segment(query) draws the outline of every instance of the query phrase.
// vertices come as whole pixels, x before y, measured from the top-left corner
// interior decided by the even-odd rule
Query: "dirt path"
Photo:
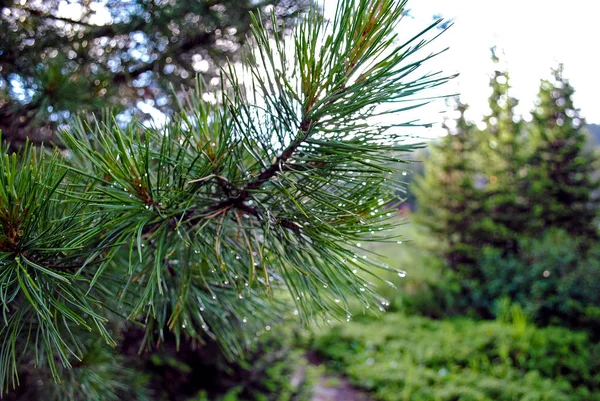
[[[352,386],[347,379],[338,375],[326,374],[319,378],[319,382],[314,387],[311,401],[372,401],[372,399],[364,392]],[[323,362],[316,354],[309,352],[306,357],[310,364],[320,366]]]
[[[326,375],[320,378],[319,382],[315,387],[313,391],[312,401],[372,401],[365,393],[353,387],[346,379],[330,375]]]

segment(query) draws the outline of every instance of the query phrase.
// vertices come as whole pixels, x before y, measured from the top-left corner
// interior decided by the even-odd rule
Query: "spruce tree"
[[[541,80],[536,109],[532,111],[533,120],[531,124],[531,148],[525,169],[525,186],[523,195],[527,197],[534,210],[530,228],[532,232],[545,230],[551,227],[561,228],[573,236],[591,239],[597,239],[597,201],[593,200],[592,194],[599,186],[598,181],[592,178],[595,166],[593,156],[585,152],[586,139],[584,120],[575,107],[572,98],[574,90],[569,82],[563,75],[563,66],[553,69],[552,80]]]
[[[122,126],[112,117],[76,121],[60,136],[65,150],[38,149],[28,145],[15,154],[3,148],[0,163],[0,303],[3,311],[0,332],[0,388],[5,391],[18,385],[20,376],[38,370],[63,383],[41,389],[47,399],[148,399],[145,391],[134,388],[135,375],[122,374],[110,350],[126,327],[136,325],[144,331],[143,350],[158,346],[169,338],[199,345],[207,338],[215,338],[230,357],[243,355],[246,344],[279,321],[287,292],[303,322],[331,316],[350,320],[348,299],[358,297],[365,309],[378,309],[387,302],[377,295],[367,278],[374,267],[387,268],[362,250],[361,242],[393,240],[394,217],[384,206],[395,198],[394,165],[403,161],[398,155],[417,147],[405,142],[401,128],[415,123],[392,123],[378,116],[413,109],[428,89],[442,84],[450,78],[438,73],[420,73],[420,66],[435,54],[421,52],[438,21],[404,43],[398,42],[395,31],[407,2],[398,0],[340,0],[332,23],[327,25],[314,10],[300,20],[289,47],[283,28],[270,37],[260,17],[253,15],[252,36],[258,50],[248,52],[243,73],[230,66],[222,71],[218,102],[210,101],[200,83],[189,93],[164,127],[154,128],[135,121]],[[403,102],[402,108],[380,107]],[[281,26],[273,15],[271,26]]]
[[[445,260],[451,269],[462,272],[468,276],[477,274],[472,266],[477,258],[477,251],[483,240],[479,232],[487,224],[483,212],[484,202],[481,179],[481,175],[477,170],[476,156],[480,146],[480,132],[474,124],[466,119],[465,113],[468,109],[468,105],[457,100],[455,109],[459,117],[452,123],[453,127],[446,123],[445,127],[448,134],[431,147],[430,157],[425,161],[425,174],[417,181],[415,190],[419,207],[414,221],[426,229],[424,245]]]
[[[515,112],[518,101],[510,95],[510,76],[506,70],[497,69],[490,80],[490,87],[492,91],[488,101],[491,112],[484,120],[487,126],[482,135],[483,139],[479,150],[480,170],[484,177],[482,186],[486,194],[485,211],[488,223],[485,237],[489,245],[512,252],[518,248],[518,236],[526,227],[528,218],[526,212],[529,206],[524,198],[519,196],[519,170],[523,163],[523,151],[522,146],[523,140],[521,136],[522,122]],[[498,65],[500,61],[493,50],[492,60]]]

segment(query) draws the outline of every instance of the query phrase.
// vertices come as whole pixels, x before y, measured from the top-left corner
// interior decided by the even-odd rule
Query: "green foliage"
[[[91,224],[90,216],[86,214],[87,202],[74,203],[64,190],[64,180],[69,171],[59,164],[61,160],[57,152],[49,156],[27,145],[17,154],[9,155],[5,146],[0,159],[0,261],[2,268],[0,272],[0,302],[2,306],[3,324],[0,329],[0,380],[5,387],[11,379],[13,386],[18,382],[17,369],[18,361],[26,355],[33,359],[36,365],[47,361],[47,367],[54,375],[58,375],[57,361],[65,367],[71,366],[70,357],[74,354],[81,354],[83,333],[93,330],[108,343],[113,343],[105,326],[107,318],[100,313],[101,303],[95,296],[87,293],[90,276],[85,272],[78,271],[82,261],[89,258],[89,252],[84,249],[84,245],[89,239],[85,228]]]
[[[554,230],[545,233],[541,238],[524,240],[519,255],[502,256],[497,249],[487,249],[479,263],[484,278],[482,282],[474,282],[471,293],[474,298],[473,303],[485,307],[490,311],[494,310],[494,301],[506,296],[522,305],[526,313],[538,324],[552,324],[588,330],[592,333],[597,332],[600,322],[599,318],[600,292],[600,247],[597,245],[586,253],[581,251],[582,240],[571,236],[563,230]]]
[[[480,322],[464,319],[435,321],[420,317],[406,317],[400,314],[388,313],[379,321],[366,318],[347,324],[341,324],[316,338],[314,348],[333,361],[333,365],[345,373],[357,385],[372,391],[376,399],[384,401],[413,400],[507,401],[522,400],[597,400],[600,386],[600,366],[597,361],[598,345],[589,341],[584,333],[577,333],[559,328],[537,329],[511,317],[511,323],[493,322]]]
[[[422,104],[423,92],[450,79],[437,73],[419,73],[419,66],[435,55],[421,51],[430,41],[425,38],[439,20],[405,42],[397,41],[395,32],[406,2],[391,0],[340,0],[333,23],[328,30],[316,10],[301,20],[288,45],[282,31],[270,38],[260,16],[254,15],[252,33],[258,49],[247,54],[244,83],[231,65],[222,74],[223,86],[217,103],[205,100],[202,85],[182,99],[179,109],[160,130],[137,122],[118,124],[112,116],[74,123],[60,138],[66,149],[47,157],[28,147],[10,157],[4,148],[1,162],[0,259],[4,264],[0,272],[3,325],[0,334],[0,389],[17,386],[23,366],[41,366],[57,379],[61,371],[84,361],[88,347],[100,339],[113,347],[132,326],[142,327],[141,352],[174,343],[174,348],[201,347],[209,339],[216,341],[228,358],[241,358],[258,333],[269,330],[282,319],[284,292],[290,296],[303,323],[333,316],[340,319],[350,314],[348,299],[358,299],[366,308],[382,300],[358,272],[371,273],[374,268],[393,270],[361,252],[361,243],[393,240],[396,221],[384,206],[396,199],[399,153],[415,149],[398,129],[415,123],[386,123],[380,116],[410,110]],[[154,358],[155,365],[185,373],[187,367],[169,356]],[[402,102],[401,109],[381,106]],[[270,24],[279,26],[274,13]]]

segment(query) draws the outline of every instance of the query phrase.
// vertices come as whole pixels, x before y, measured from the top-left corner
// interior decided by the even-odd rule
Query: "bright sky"
[[[533,106],[540,79],[549,77],[550,69],[560,63],[564,63],[565,75],[576,89],[575,104],[589,123],[600,123],[600,59],[597,49],[600,30],[597,19],[600,14],[600,0],[502,0],[407,0],[411,17],[405,18],[400,24],[400,36],[407,38],[421,30],[433,21],[433,15],[440,15],[447,20],[454,20],[454,25],[433,43],[426,53],[449,47],[447,52],[426,64],[423,68],[428,71],[442,71],[447,74],[459,72],[460,76],[445,86],[440,94],[460,93],[462,100],[471,106],[469,118],[477,122],[487,112],[487,99],[489,95],[489,77],[495,68],[490,59],[490,47],[497,46],[499,56],[511,75],[512,95],[521,101],[517,111],[526,116]],[[425,122],[441,123],[448,109],[443,101],[437,101],[416,115]],[[415,134],[426,137],[433,137],[445,134],[440,124],[435,124],[434,128],[425,133],[421,130]],[[332,18],[338,0],[319,0],[324,3],[326,16]],[[64,10],[71,14],[75,10]]]
[[[576,90],[575,103],[589,123],[600,123],[600,57],[597,50],[600,29],[597,20],[600,13],[600,0],[505,0],[501,1],[489,0],[408,0],[408,7],[413,18],[404,18],[399,28],[413,32],[426,26],[436,14],[454,21],[454,25],[433,43],[431,50],[450,47],[449,51],[423,68],[430,70],[442,70],[447,73],[459,72],[460,76],[446,87],[447,93],[459,92],[463,101],[471,105],[472,110],[470,118],[477,121],[487,110],[487,99],[490,92],[488,81],[494,67],[490,59],[490,47],[496,45],[504,65],[511,75],[512,95],[521,101],[518,111],[526,115],[532,108],[541,78],[549,77],[551,67],[564,62],[565,74]],[[440,122],[443,116],[437,113],[446,107],[442,101],[429,108],[427,119]],[[325,0],[326,13],[334,12],[336,0]],[[440,133],[434,128],[432,135]]]

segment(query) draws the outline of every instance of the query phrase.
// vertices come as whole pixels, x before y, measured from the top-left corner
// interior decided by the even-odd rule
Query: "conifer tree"
[[[497,69],[490,81],[491,94],[488,101],[491,112],[484,120],[487,126],[482,135],[485,139],[481,141],[480,156],[480,170],[485,178],[482,185],[486,194],[485,212],[488,224],[486,237],[489,245],[509,251],[517,250],[519,233],[523,231],[527,223],[526,212],[529,206],[524,198],[520,197],[517,189],[519,185],[519,169],[523,162],[522,137],[521,139],[522,122],[515,112],[518,101],[510,95],[510,77],[508,71]],[[498,65],[500,61],[493,50],[492,60]]]
[[[450,268],[469,275],[476,274],[472,267],[476,259],[477,250],[483,242],[479,232],[486,223],[483,211],[483,193],[481,189],[481,176],[476,169],[475,157],[480,146],[480,132],[474,124],[466,119],[465,113],[468,109],[468,105],[457,100],[456,107],[458,117],[453,123],[453,128],[446,122],[445,127],[448,133],[439,143],[432,145],[430,157],[425,161],[425,175],[417,181],[415,191],[418,198],[419,209],[414,221],[426,229],[426,242],[435,244],[429,248],[444,259]]]
[[[569,82],[563,75],[563,67],[561,65],[553,71],[551,80],[542,80],[538,96],[537,107],[532,111],[533,120],[531,124],[531,149],[527,162],[524,195],[534,207],[534,214],[531,220],[531,231],[539,231],[554,227],[560,228],[574,236],[591,239],[597,239],[597,204],[592,195],[599,185],[592,177],[595,166],[593,156],[585,153],[586,135],[584,129],[584,120],[575,107],[572,98],[574,90]]]
[[[117,361],[96,350],[99,343],[115,346],[120,332],[130,324],[144,329],[143,350],[160,345],[169,337],[200,345],[208,336],[216,339],[231,358],[243,354],[245,344],[277,322],[284,307],[280,294],[288,292],[303,322],[331,315],[350,320],[348,298],[358,298],[366,308],[376,309],[386,302],[376,294],[366,275],[375,267],[387,268],[362,251],[360,242],[392,240],[393,217],[383,206],[395,198],[394,165],[403,161],[397,154],[414,149],[416,145],[404,142],[402,128],[415,123],[387,123],[377,116],[411,110],[428,89],[442,84],[450,78],[438,73],[420,73],[420,66],[436,54],[421,52],[438,21],[405,42],[398,42],[395,31],[407,2],[398,0],[340,0],[332,23],[327,25],[315,11],[301,19],[288,47],[283,29],[269,36],[260,18],[254,15],[252,33],[257,50],[248,52],[243,74],[230,66],[222,71],[223,87],[216,102],[207,101],[201,83],[181,102],[180,109],[161,129],[134,122],[122,127],[111,117],[75,122],[61,137],[65,151],[37,149],[29,145],[11,155],[5,147],[0,162],[0,302],[2,313],[0,331],[0,389],[16,388],[21,373],[41,370],[61,382],[53,399],[116,400],[125,391],[128,399],[148,399],[144,392],[130,389],[134,376],[118,373]],[[402,104],[401,108],[379,107],[385,104]],[[272,26],[279,26],[273,15]]]

